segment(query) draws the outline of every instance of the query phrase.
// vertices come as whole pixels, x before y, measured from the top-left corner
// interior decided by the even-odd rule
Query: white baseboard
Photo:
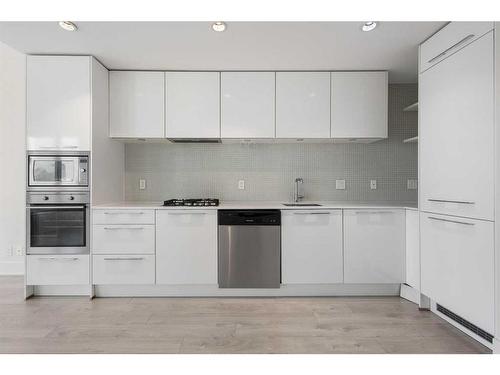
[[[6,261],[4,260],[0,261],[0,275],[23,275],[24,273],[24,261],[22,257],[19,261]]]
[[[302,284],[288,285],[282,285],[281,288],[273,289],[221,289],[216,285],[95,285],[95,297],[294,297],[317,296],[398,296],[400,292],[400,284],[328,284],[306,285]]]
[[[401,284],[400,297],[405,299],[418,305],[420,304],[420,292],[417,290],[406,284]]]

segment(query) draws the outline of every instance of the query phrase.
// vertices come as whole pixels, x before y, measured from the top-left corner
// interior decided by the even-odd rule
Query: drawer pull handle
[[[463,43],[469,40],[475,36],[474,34],[469,34],[458,42],[453,45],[434,57],[429,60],[428,59],[428,63],[431,63],[436,60],[442,57],[448,53],[448,52],[457,47]]]
[[[428,216],[428,219],[431,219],[436,221],[440,221],[452,223],[466,225],[470,226],[474,226],[476,224],[468,222],[464,222],[452,220],[440,218]]]
[[[391,211],[356,211],[356,214],[392,214],[395,212]]]
[[[433,202],[448,203],[465,204],[472,205],[476,203],[472,201],[463,201],[453,200],[435,199],[428,199],[428,201]]]
[[[77,261],[81,258],[73,257],[69,258],[65,258],[47,257],[42,257],[38,259],[44,261],[58,261],[56,260],[65,261]]]
[[[105,215],[119,215],[130,214],[139,215],[144,214],[144,212],[104,212]]]
[[[144,260],[144,258],[142,257],[129,257],[125,258],[121,257],[120,258],[116,257],[117,258],[104,258],[104,260],[109,261],[120,261],[124,260],[127,261],[127,260],[131,261],[135,261]]]
[[[169,212],[168,215],[204,215],[207,213],[205,212]]]
[[[330,215],[330,212],[294,212],[294,215]]]
[[[145,228],[143,227],[104,227],[105,230],[142,230]]]
[[[40,146],[41,149],[75,149],[79,147],[75,145],[69,145],[67,146]]]

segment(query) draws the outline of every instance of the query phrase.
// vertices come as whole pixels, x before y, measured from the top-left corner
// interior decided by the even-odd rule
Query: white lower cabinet
[[[420,212],[421,241],[421,292],[446,308],[490,333],[494,334],[494,223],[486,221],[469,219],[458,217]]]
[[[89,255],[27,255],[26,260],[26,285],[84,285],[90,283],[90,278]]]
[[[171,210],[158,210],[156,220],[156,284],[217,284],[217,210],[173,209]]]
[[[361,209],[357,210],[344,210],[344,283],[402,283],[404,279],[405,224],[405,213],[403,209],[392,210],[382,209]]]
[[[155,225],[109,225],[93,225],[93,254],[154,254],[155,248]]]
[[[93,283],[102,285],[121,284],[155,284],[155,255],[93,255]]]
[[[415,210],[406,209],[406,253],[405,260],[406,266],[405,279],[405,283],[417,290],[420,290],[420,258],[419,235],[419,212]]]
[[[343,283],[342,236],[342,210],[320,210],[316,211],[288,210],[282,212],[282,284],[318,284]]]

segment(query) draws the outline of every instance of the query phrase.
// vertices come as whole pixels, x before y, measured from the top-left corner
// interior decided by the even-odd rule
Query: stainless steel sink
[[[322,206],[321,204],[307,203],[283,203],[284,206],[302,207]]]

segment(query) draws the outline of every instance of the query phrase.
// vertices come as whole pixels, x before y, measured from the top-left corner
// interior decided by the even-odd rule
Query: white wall
[[[20,249],[24,255],[25,248],[25,115],[26,97],[25,93],[26,81],[26,55],[19,52],[0,42],[0,274],[22,274],[24,270],[24,257],[15,253]]]

